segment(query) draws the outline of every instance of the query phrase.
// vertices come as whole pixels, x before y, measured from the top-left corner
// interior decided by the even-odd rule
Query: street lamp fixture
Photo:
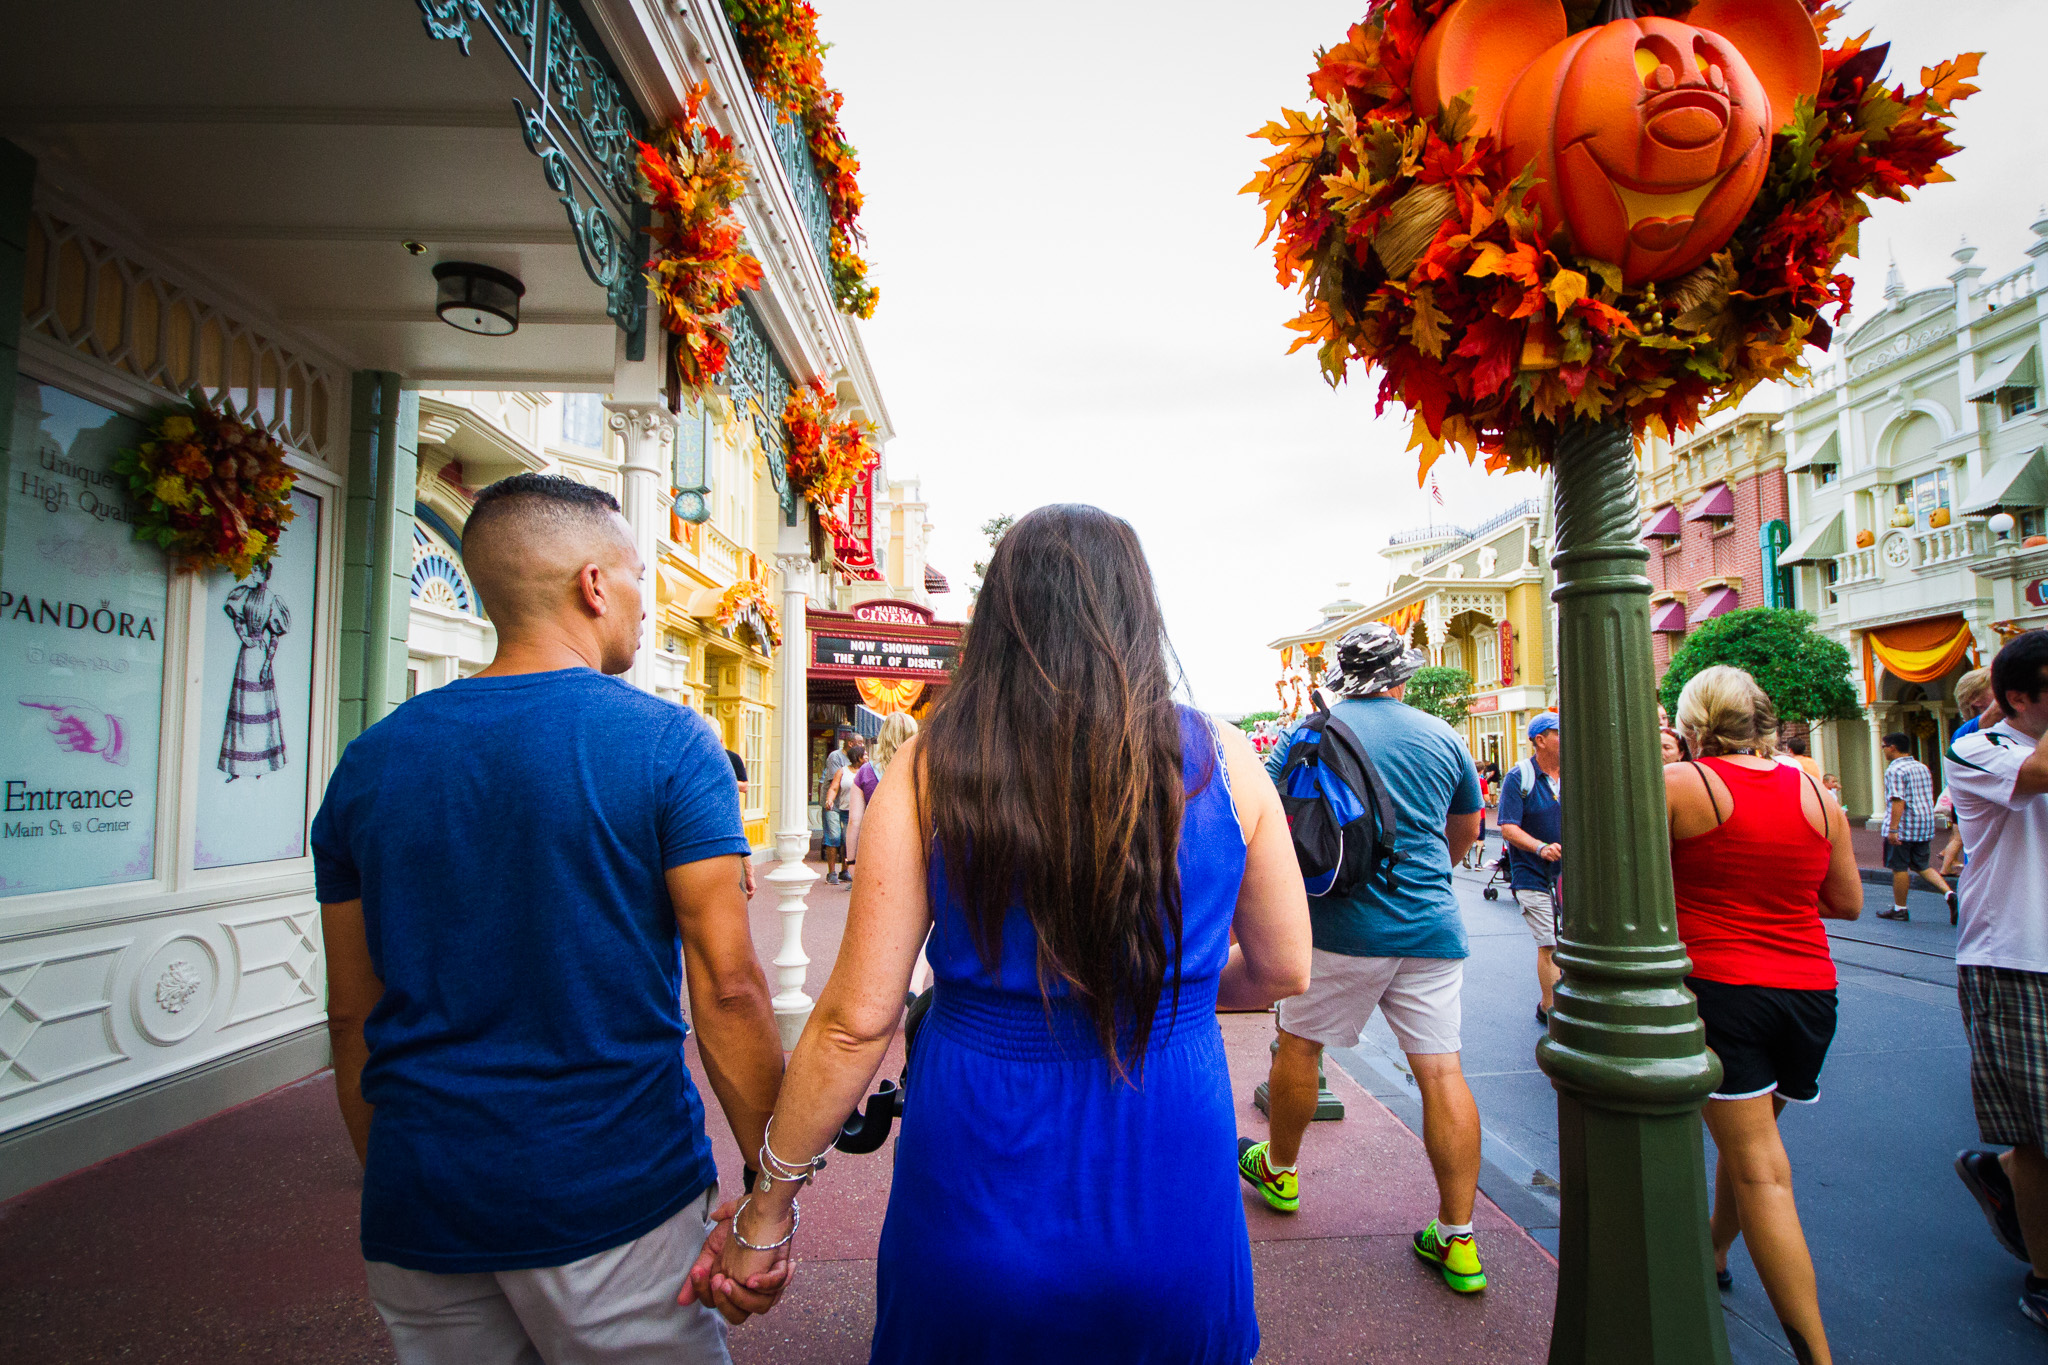
[[[2015,518],[2008,512],[2000,511],[1988,518],[1987,526],[2001,540],[2008,538],[2016,527]]]
[[[460,330],[483,336],[506,336],[517,330],[524,287],[519,279],[494,267],[468,262],[443,262],[432,268],[437,284],[436,310],[441,319]]]

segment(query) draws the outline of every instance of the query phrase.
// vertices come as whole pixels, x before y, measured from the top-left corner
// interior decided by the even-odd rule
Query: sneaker
[[[1483,1291],[1486,1287],[1486,1279],[1471,1235],[1467,1234],[1444,1240],[1439,1233],[1437,1220],[1433,1219],[1430,1225],[1413,1236],[1413,1247],[1417,1256],[1438,1267],[1445,1282],[1454,1291],[1467,1294]]]
[[[2009,1180],[1996,1154],[1982,1149],[1968,1149],[1958,1154],[1954,1164],[1958,1175],[1979,1205],[2000,1245],[2022,1262],[2029,1262]]]
[[[1734,1284],[1732,1272],[1725,1268],[1721,1268],[1716,1270],[1716,1281],[1719,1290],[1724,1293],[1732,1291]]]
[[[1284,1213],[1295,1213],[1299,1208],[1298,1176],[1296,1171],[1273,1172],[1266,1163],[1268,1144],[1240,1137],[1239,1142],[1239,1172],[1244,1181],[1258,1191],[1271,1208]]]
[[[1952,890],[1947,893],[1945,898],[1951,914],[1951,924],[1956,925],[1959,920],[1959,900],[1958,893]]]
[[[2022,1314],[2037,1325],[2048,1329],[2048,1280],[2038,1278],[2030,1272],[2025,1276],[2022,1295],[2017,1303]]]
[[[1539,1004],[1535,1010],[1535,1019],[1538,1024],[1547,1028],[1549,1013]]]
[[[1876,917],[1881,919],[1904,922],[1910,919],[1909,911],[1904,907],[1894,906],[1890,908],[1881,908],[1876,911]]]

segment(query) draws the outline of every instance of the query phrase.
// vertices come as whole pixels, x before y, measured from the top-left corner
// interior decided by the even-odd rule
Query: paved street
[[[1837,1361],[1875,1364],[1943,1360],[2034,1361],[2048,1351],[2048,1339],[2014,1309],[2023,1267],[1995,1244],[1951,1168],[1956,1151],[1977,1141],[1968,1092],[1968,1055],[1954,993],[1954,933],[1939,897],[1916,891],[1907,925],[1876,920],[1871,912],[1890,901],[1887,887],[1871,885],[1861,921],[1829,924],[1840,978],[1840,1024],[1816,1106],[1790,1106],[1783,1121],[1802,1216],[1820,1279],[1823,1307]],[[1471,938],[1464,1016],[1465,1060],[1487,1132],[1486,1192],[1551,1250],[1556,1249],[1555,1204],[1543,1191],[1558,1168],[1555,1094],[1535,1063],[1533,947],[1507,894],[1495,903],[1482,898],[1485,873],[1459,873],[1456,879]],[[1734,1360],[1774,1363],[1792,1358],[1741,1244],[1730,1259],[1737,1286],[1726,1298]],[[1339,1056],[1342,1065],[1414,1127],[1420,1120],[1391,1035],[1377,1019],[1364,1047]]]

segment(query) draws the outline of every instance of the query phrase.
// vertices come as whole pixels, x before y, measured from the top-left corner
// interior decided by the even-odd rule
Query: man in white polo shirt
[[[1977,1149],[1960,1153],[1955,1166],[2007,1250],[2030,1265],[2018,1307],[2034,1323],[2048,1329],[2048,629],[2017,635],[2002,648],[1992,664],[1992,703],[1978,732],[1954,741],[1948,779],[1971,870],[1961,889],[1957,961],[1959,997],[1971,1051],[1972,1098],[1983,1142],[2011,1147],[2004,1155]]]

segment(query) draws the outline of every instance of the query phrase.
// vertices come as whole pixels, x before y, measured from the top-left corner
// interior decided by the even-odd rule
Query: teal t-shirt
[[[1311,898],[1313,946],[1328,952],[1361,957],[1464,958],[1469,955],[1465,926],[1451,887],[1451,866],[1444,831],[1449,815],[1477,812],[1482,804],[1475,765],[1449,725],[1399,700],[1379,697],[1340,701],[1332,713],[1357,736],[1388,788],[1396,816],[1396,853],[1390,888],[1383,873],[1348,898]],[[1267,755],[1266,769],[1277,781],[1292,741],[1292,730]]]

